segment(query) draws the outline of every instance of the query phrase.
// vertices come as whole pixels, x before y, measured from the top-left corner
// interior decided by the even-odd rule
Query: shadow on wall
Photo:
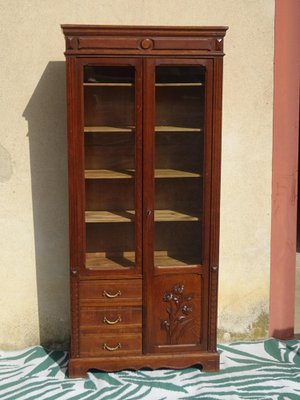
[[[28,122],[28,131],[30,150],[30,156],[34,226],[38,303],[40,334],[41,345],[58,347],[59,343],[65,345],[69,336],[69,306],[68,241],[67,174],[67,146],[66,123],[65,68],[65,62],[49,62],[23,114]]]

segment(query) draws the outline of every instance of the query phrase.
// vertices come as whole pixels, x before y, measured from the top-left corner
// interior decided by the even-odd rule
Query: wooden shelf
[[[87,133],[129,133],[134,132],[134,129],[136,129],[132,126],[123,127],[107,126],[85,126],[84,128],[84,132]]]
[[[188,127],[175,126],[171,126],[165,125],[167,126],[156,126],[155,128],[155,132],[158,133],[166,133],[164,132],[172,133],[176,133],[191,132],[196,133],[204,131],[200,128]]]
[[[86,268],[91,269],[111,269],[115,270],[127,268],[134,267],[135,263],[135,252],[114,252],[112,253],[99,252],[95,253],[86,253]]]
[[[97,252],[95,253],[86,253],[86,268],[93,270],[117,270],[127,268],[131,268],[135,266],[135,252]],[[188,255],[171,255],[166,251],[154,251],[154,264],[158,266],[178,266],[199,265],[199,258]]]
[[[83,86],[89,86],[96,87],[94,86],[107,87],[133,87],[133,83],[117,83],[95,82],[85,82],[84,81]]]
[[[102,169],[96,170],[98,169],[90,169],[85,171],[85,179],[130,179],[134,178],[135,170],[133,169],[127,169],[122,171],[118,171]],[[172,169],[155,169],[155,178],[159,179],[180,178],[197,178],[203,176],[199,173]]]
[[[85,222],[88,223],[117,223],[132,222],[134,219],[134,210],[115,210],[113,211],[86,211],[85,214]]]
[[[154,254],[154,265],[157,266],[182,266],[195,265],[199,265],[199,257],[194,257],[190,255],[180,255],[170,254],[166,251],[155,251]]]
[[[134,132],[135,128],[136,127],[130,126],[123,127],[107,126],[85,126],[84,128],[84,132],[87,133],[130,133]],[[189,127],[173,126],[169,126],[165,125],[167,126],[156,126],[155,128],[155,132],[158,133],[182,133],[186,132],[191,133],[198,133],[203,131],[203,129],[199,128]]]
[[[193,172],[179,170],[171,169],[156,169],[155,172],[155,178],[160,178],[164,179],[169,178],[197,178],[202,176],[201,174]]]
[[[180,222],[187,221],[199,221],[201,216],[197,215],[188,213],[184,212],[185,213],[172,210],[155,210],[155,222],[167,222],[176,221]]]
[[[158,87],[193,87],[202,86],[205,85],[201,82],[189,83],[190,82],[174,83],[176,82],[172,83],[171,82],[169,83],[155,83],[155,86]]]
[[[135,85],[132,83],[127,83],[99,82],[85,82],[84,81],[83,86],[89,87],[98,87],[96,86],[105,87],[132,87]],[[188,82],[181,82],[183,83],[175,82],[173,83],[171,82],[167,83],[155,83],[155,87],[198,87],[203,86],[205,85],[201,82],[194,82],[196,83]]]
[[[85,211],[85,223],[124,223],[133,222],[134,220],[135,210],[115,210],[111,211]],[[176,221],[180,222],[189,221],[200,221],[200,216],[193,213],[185,213],[172,210],[155,210],[155,222],[169,222]]]
[[[135,170],[133,169],[129,169],[122,171],[118,171],[101,169],[99,170],[93,169],[91,170],[85,170],[85,178],[88,179],[130,179],[134,177]]]

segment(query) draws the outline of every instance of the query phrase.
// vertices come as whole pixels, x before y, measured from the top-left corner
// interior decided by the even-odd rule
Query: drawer
[[[105,280],[99,281],[80,281],[80,302],[82,306],[86,305],[90,306],[95,305],[107,306],[120,305],[126,306],[142,305],[142,280],[115,280],[113,281]]]
[[[142,350],[142,334],[80,334],[80,355],[88,357],[101,357],[120,356],[128,354],[141,354]]]
[[[142,311],[141,307],[105,307],[101,308],[83,307],[80,310],[80,328],[82,332],[88,332],[92,333],[96,331],[103,332],[141,332],[142,322]]]

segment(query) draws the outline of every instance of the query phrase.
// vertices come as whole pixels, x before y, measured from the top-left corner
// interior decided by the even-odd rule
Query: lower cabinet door
[[[151,305],[150,310],[147,316],[147,338],[145,342],[148,352],[162,352],[191,351],[204,349],[207,341],[207,334],[206,330],[207,318],[205,299],[205,287],[202,274],[196,274],[176,275],[161,275],[153,277],[153,283],[151,286],[151,293],[148,297],[148,300]]]

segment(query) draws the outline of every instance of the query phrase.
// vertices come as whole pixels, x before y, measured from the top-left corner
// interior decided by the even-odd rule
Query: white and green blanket
[[[61,351],[48,351],[39,346],[20,351],[0,352],[0,400],[32,400],[36,399],[59,400],[69,399],[76,400],[141,400],[162,400],[199,399],[204,400],[223,399],[227,400],[248,399],[300,400],[300,341],[291,341],[281,342],[273,339],[260,342],[244,343],[234,343],[230,345],[218,345],[221,356],[221,370],[217,373],[201,373],[197,368],[191,368],[180,370],[134,371],[123,371],[116,373],[103,373],[99,372],[89,373],[86,379],[67,379],[66,374],[68,359],[68,353]]]

